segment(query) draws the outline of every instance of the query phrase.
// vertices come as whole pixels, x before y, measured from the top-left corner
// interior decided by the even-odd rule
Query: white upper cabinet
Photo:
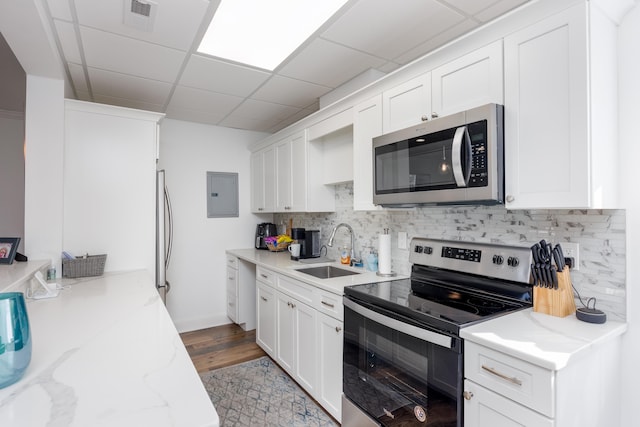
[[[301,131],[280,142],[276,143],[275,149],[277,154],[276,168],[277,172],[276,209],[277,212],[287,212],[304,211],[306,208],[306,186],[307,144],[305,131]]]
[[[503,66],[502,41],[500,40],[470,53],[435,69],[431,72],[432,92],[432,118],[436,115],[440,117],[489,103],[503,104],[504,100],[503,91]]]
[[[252,212],[259,213],[271,213],[275,211],[276,203],[276,190],[275,186],[276,180],[276,165],[275,148],[271,146],[251,154],[251,206]]]
[[[373,204],[373,156],[372,139],[382,134],[382,95],[380,94],[355,106],[353,111],[354,115],[353,124],[353,186],[354,210],[374,210],[381,208]]]
[[[265,208],[264,172],[263,169],[263,151],[252,153],[251,158],[251,211],[257,213],[264,212]]]
[[[616,112],[615,25],[605,18],[597,8],[590,8],[589,4],[580,4],[525,28],[505,38],[505,179],[506,207],[512,209],[543,208],[596,208],[615,207],[616,185]]]
[[[431,73],[427,72],[412,79],[383,92],[382,96],[383,106],[382,124],[384,133],[388,133],[411,126],[430,119],[432,110],[431,97]]]
[[[489,103],[503,104],[503,66],[502,41],[500,40],[456,59],[383,92],[383,132],[387,133],[415,125],[421,122]]]

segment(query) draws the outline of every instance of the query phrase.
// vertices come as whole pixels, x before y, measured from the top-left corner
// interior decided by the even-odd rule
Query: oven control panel
[[[414,238],[411,240],[409,261],[416,264],[447,269],[525,283],[529,283],[530,279],[531,252],[529,247],[524,247],[472,242],[442,240],[423,238]]]

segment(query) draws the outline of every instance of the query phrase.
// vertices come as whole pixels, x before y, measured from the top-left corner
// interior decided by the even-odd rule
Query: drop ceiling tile
[[[324,32],[322,38],[333,41],[339,44],[389,60],[393,60],[401,54],[465,19],[459,12],[443,5],[435,0],[404,0],[399,3],[386,0],[368,0],[358,2]]]
[[[219,114],[213,114],[209,112],[200,110],[195,110],[184,108],[176,108],[171,106],[167,109],[166,116],[167,118],[171,119],[216,125],[223,119],[225,115]]]
[[[76,91],[76,95],[78,100],[90,102],[93,102],[88,92],[82,91]]]
[[[468,15],[471,16],[495,4],[498,0],[475,0],[471,1],[467,0],[444,0],[444,3],[448,4],[458,9]]]
[[[479,26],[479,24],[473,20],[468,19],[452,27],[412,49],[397,58],[396,61],[404,65],[424,55],[425,52],[430,52],[440,47],[454,39],[466,33]]]
[[[56,19],[60,19],[68,21],[73,21],[69,0],[47,0],[47,4],[49,8],[52,17]]]
[[[142,110],[149,111],[159,112],[163,112],[163,106],[161,105],[152,104],[137,100],[119,98],[115,97],[99,95],[94,94],[93,101],[95,102],[117,106]]]
[[[306,107],[318,98],[332,90],[331,88],[277,75],[275,75],[251,96],[252,99],[273,102],[279,104],[302,108]]]
[[[387,61],[337,44],[323,39],[316,39],[305,49],[289,61],[277,74],[333,88],[338,86],[370,68],[376,68]]]
[[[185,58],[185,53],[181,51],[138,40],[133,39],[81,26],[81,37],[87,66],[167,82],[174,82]]]
[[[155,20],[153,28],[150,32],[143,31],[126,26],[123,21],[125,2],[130,6],[130,0],[110,0],[106,1],[86,0],[75,0],[75,5],[79,22],[82,25],[133,38],[185,51],[191,48],[195,37],[202,23],[204,17],[211,2],[203,0],[153,0],[157,5]]]
[[[523,4],[528,2],[528,0],[501,0],[490,7],[475,15],[475,18],[482,22],[487,22],[517,7]]]
[[[244,117],[232,116],[226,118],[218,124],[221,126],[237,129],[241,129],[254,131],[261,132],[266,132],[278,123],[272,119],[262,118],[252,118]]]
[[[76,36],[76,33],[73,24],[68,22],[58,20],[54,20],[55,27],[63,52],[64,57],[67,62],[72,62],[78,64],[82,64],[82,60]]]
[[[319,109],[302,109],[298,112],[291,116],[281,121],[269,128],[264,131],[271,133],[275,133],[287,127],[288,126],[293,124],[304,118],[317,111]]]
[[[230,114],[230,117],[245,117],[255,119],[263,119],[268,120],[273,119],[280,121],[289,117],[299,111],[299,108],[267,102],[249,99],[247,99],[237,108]]]
[[[160,105],[165,104],[172,88],[172,84],[103,70],[89,67],[88,72],[92,90],[94,97],[101,96],[108,96],[121,99],[136,100],[145,103]]]
[[[244,98],[197,89],[181,86],[177,86],[167,107],[176,110],[183,110],[187,109],[191,110],[206,111],[215,116],[220,115],[224,116],[228,114],[242,102]]]
[[[88,87],[84,72],[83,66],[77,64],[71,63],[67,63],[67,65],[76,93],[80,92],[80,91],[84,92],[88,92]]]
[[[228,63],[211,58],[199,55],[192,55],[180,79],[179,85],[203,89],[216,92],[245,97],[249,95],[272,75],[270,73],[238,65]]]

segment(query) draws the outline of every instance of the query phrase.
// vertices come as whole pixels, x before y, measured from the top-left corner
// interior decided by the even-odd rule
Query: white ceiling
[[[152,32],[135,29],[123,23],[125,5],[130,6],[131,0],[41,0],[50,20],[59,50],[77,99],[163,112],[170,118],[264,132],[275,132],[319,109],[319,98],[361,74],[371,70],[388,73],[529,0],[351,0],[295,52],[272,72],[250,67],[195,53],[200,40],[220,0],[154,0],[157,6]]]

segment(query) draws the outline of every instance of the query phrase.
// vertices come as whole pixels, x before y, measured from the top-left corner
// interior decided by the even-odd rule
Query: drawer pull
[[[261,277],[265,279],[267,279],[270,277],[268,275],[262,274],[261,273]]]
[[[464,391],[463,394],[464,399],[466,400],[470,400],[472,399],[474,395],[473,392],[469,391]]]
[[[261,296],[261,299],[266,302],[269,300],[263,296]]]
[[[522,384],[522,381],[515,377],[511,377],[505,374],[499,372],[493,368],[489,367],[485,365],[480,366],[485,370],[492,374],[497,376],[510,382],[519,386],[523,385]]]
[[[229,280],[233,280],[236,278],[229,276],[231,277],[228,277]]]
[[[329,303],[324,301],[321,301],[322,304],[331,308],[334,308],[334,304]]]
[[[338,334],[342,329],[341,327],[337,326],[336,325],[335,329]]]

